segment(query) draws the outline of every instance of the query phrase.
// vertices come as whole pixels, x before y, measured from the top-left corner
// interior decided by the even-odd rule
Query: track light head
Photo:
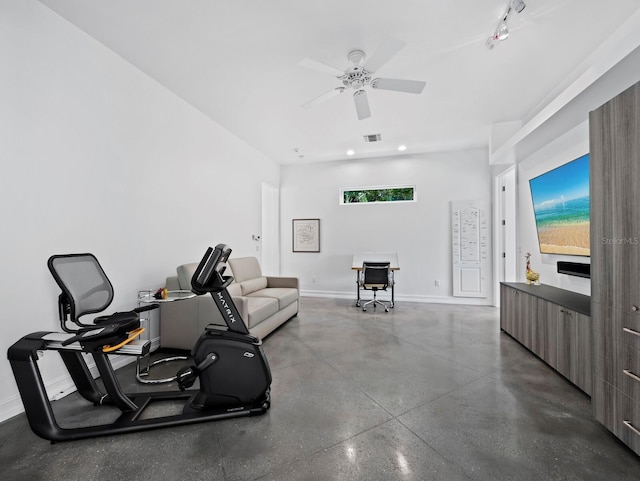
[[[509,0],[505,12],[499,21],[494,33],[487,39],[486,44],[487,48],[492,49],[501,41],[507,39],[509,36],[509,30],[507,24],[508,17],[512,11],[516,11],[518,13],[522,12],[526,6],[525,2],[522,0]]]
[[[526,5],[524,1],[522,0],[511,0],[510,5],[517,13],[520,13],[525,9]]]
[[[503,40],[507,39],[509,36],[509,30],[507,25],[506,22],[502,22],[498,27],[495,33],[496,40],[502,41]]]

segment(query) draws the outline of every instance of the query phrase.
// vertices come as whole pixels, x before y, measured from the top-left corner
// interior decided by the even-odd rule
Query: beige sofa
[[[235,281],[227,288],[251,334],[262,339],[299,312],[299,279],[292,277],[277,277],[263,276],[258,260],[254,257],[229,258],[225,275],[232,275]],[[206,294],[189,299],[165,303],[160,305],[160,346],[166,348],[191,349],[208,324],[225,324],[210,294]],[[199,263],[191,263],[177,267],[177,276],[169,276],[166,281],[166,287],[170,290],[186,289],[191,291],[191,278]]]

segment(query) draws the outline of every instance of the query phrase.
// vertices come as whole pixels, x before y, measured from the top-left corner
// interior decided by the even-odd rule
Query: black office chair
[[[363,263],[361,287],[364,289],[373,291],[373,299],[368,301],[363,304],[363,311],[366,311],[366,306],[373,304],[375,310],[376,305],[384,306],[385,312],[389,312],[389,306],[385,303],[377,299],[377,292],[380,290],[386,291],[389,284],[390,262],[371,262],[365,261]]]
[[[91,323],[81,321],[82,317],[91,314],[101,313],[112,303],[114,296],[114,289],[106,274],[95,256],[89,253],[77,254],[54,255],[50,257],[47,264],[50,271],[62,292],[59,296],[58,303],[60,322],[62,330],[69,333],[80,333],[102,327],[115,327],[119,338],[126,338],[127,333],[134,332],[140,328],[140,320],[139,313],[145,311],[158,308],[157,304],[136,308],[129,311],[121,312],[95,317]],[[186,356],[176,356],[160,359],[151,363],[147,353],[144,357],[147,367],[141,374],[140,363],[141,358],[137,358],[137,378],[141,383],[156,384],[174,381],[175,377],[160,379],[152,379],[146,378],[151,367],[157,364],[177,360],[185,360]]]

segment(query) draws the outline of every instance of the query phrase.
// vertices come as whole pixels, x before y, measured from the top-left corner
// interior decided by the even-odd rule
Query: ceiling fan
[[[359,120],[365,119],[371,116],[369,104],[365,87],[370,87],[374,89],[387,90],[418,94],[422,92],[427,82],[422,81],[384,78],[374,78],[373,75],[399,51],[404,47],[405,43],[398,39],[388,38],[382,44],[369,58],[362,50],[353,50],[348,53],[347,58],[351,65],[346,70],[342,71],[336,68],[314,60],[306,59],[300,61],[298,65],[335,76],[341,81],[342,85],[323,94],[306,103],[301,107],[307,108],[326,101],[343,93],[348,89],[352,89],[356,112]]]

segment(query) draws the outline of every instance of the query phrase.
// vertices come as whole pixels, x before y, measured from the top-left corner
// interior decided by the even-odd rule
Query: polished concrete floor
[[[23,414],[0,424],[0,480],[272,480],[277,481],[382,480],[640,480],[640,459],[592,418],[589,398],[499,329],[499,312],[496,308],[398,302],[392,311],[362,312],[346,300],[303,298],[299,315],[263,341],[272,370],[272,406],[266,415],[54,444],[33,435]],[[69,418],[69,425],[99,418],[105,407],[93,408],[73,394],[55,403],[55,411]],[[144,389],[136,386],[129,366],[118,373],[126,389]]]

